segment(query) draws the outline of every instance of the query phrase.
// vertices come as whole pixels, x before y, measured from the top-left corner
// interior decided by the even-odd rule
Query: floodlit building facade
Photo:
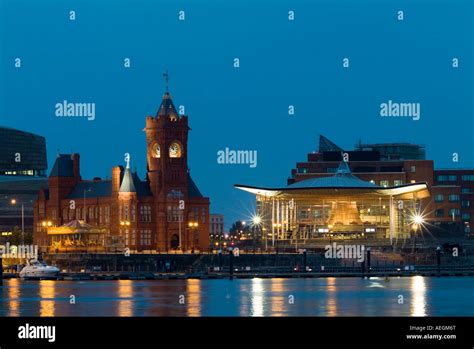
[[[48,179],[48,187],[40,192],[34,206],[34,240],[42,250],[55,251],[114,251],[124,249],[132,251],[156,251],[161,252],[174,250],[189,251],[201,251],[209,249],[209,198],[202,195],[190,174],[188,167],[188,117],[177,113],[170,95],[167,91],[155,116],[147,116],[145,125],[147,165],[146,179],[142,179],[127,166],[117,166],[112,168],[111,179],[96,178],[92,180],[83,180],[80,173],[80,154],[59,154]]]
[[[379,186],[367,181],[362,180],[353,175],[346,161],[342,161],[333,175],[323,177],[306,179],[281,188],[271,188],[257,187],[235,184],[237,188],[256,195],[259,226],[265,238],[272,240],[272,246],[281,242],[285,243],[306,242],[316,238],[337,236],[347,238],[373,237],[394,240],[409,237],[415,224],[419,224],[418,220],[422,211],[421,201],[431,196],[427,184],[423,182],[404,184],[393,186]]]

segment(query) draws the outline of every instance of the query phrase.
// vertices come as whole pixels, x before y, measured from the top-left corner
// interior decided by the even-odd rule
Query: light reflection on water
[[[474,316],[474,277],[460,277],[431,278],[417,276],[408,278],[392,278],[388,280],[377,278],[366,279],[356,278],[281,279],[203,280],[105,281],[23,281],[16,279],[6,280],[0,290],[2,296],[0,300],[0,316]],[[75,304],[70,303],[71,294],[75,297]],[[400,294],[404,300],[403,305],[398,302]]]
[[[410,283],[412,297],[411,308],[411,314],[409,315],[416,316],[426,316],[426,290],[425,279],[421,276],[415,276],[411,278],[411,285]]]

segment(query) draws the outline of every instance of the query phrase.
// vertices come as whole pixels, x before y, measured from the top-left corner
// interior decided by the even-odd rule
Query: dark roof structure
[[[111,196],[112,192],[112,180],[102,180],[100,181],[82,181],[77,183],[73,190],[68,197],[70,199],[75,199],[84,198],[84,192],[87,198],[95,198],[102,197]]]
[[[284,187],[276,188],[260,187],[236,184],[233,186],[239,189],[258,195],[270,196],[307,195],[316,195],[320,194],[331,195],[342,195],[345,193],[358,194],[362,195],[367,194],[383,195],[404,196],[406,197],[414,192],[418,193],[419,199],[430,196],[428,187],[426,183],[413,183],[390,187],[385,187],[377,186],[371,182],[362,180],[352,174],[347,162],[342,161],[336,173],[332,176],[327,177],[311,178],[294,183]]]
[[[336,188],[379,188],[373,182],[364,181],[353,175],[346,161],[342,161],[339,166],[334,176],[329,177],[311,178],[294,183],[289,185],[288,188],[321,188],[325,187]]]
[[[172,116],[178,118],[178,114],[176,110],[170,95],[169,92],[166,92],[163,97],[161,104],[156,116],[159,117],[163,116],[166,117]]]
[[[189,197],[193,197],[202,198],[203,196],[199,190],[197,186],[188,173],[188,193]]]
[[[324,136],[322,135],[320,135],[319,142],[319,152],[338,151],[343,151],[343,149],[334,143]]]
[[[153,195],[149,186],[149,183],[146,181],[141,181],[136,172],[133,172],[132,174],[134,186],[139,197],[153,196]]]
[[[58,154],[57,158],[56,159],[52,170],[50,174],[50,177],[74,177],[73,164],[72,154]]]
[[[78,183],[68,197],[70,199],[78,199],[84,197],[84,191],[86,191],[86,198],[92,198],[112,196],[112,180],[95,180],[93,181],[82,181]],[[127,174],[127,170],[122,177],[120,189],[121,192],[136,192],[138,197],[145,197],[153,195],[149,187],[148,182],[140,180],[136,172],[129,171],[129,177]]]

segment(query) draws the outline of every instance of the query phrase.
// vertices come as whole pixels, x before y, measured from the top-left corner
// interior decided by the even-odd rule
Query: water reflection
[[[55,316],[55,295],[56,281],[48,280],[43,280],[39,281],[38,280],[39,286],[40,310],[40,317],[49,316]]]
[[[411,303],[410,316],[426,316],[426,289],[425,278],[421,276],[415,276],[410,279]]]
[[[132,280],[118,280],[117,292],[118,298],[118,304],[117,308],[118,316],[133,316],[133,311],[134,307],[133,303],[133,299],[134,291],[133,293],[134,283]]]
[[[272,297],[270,301],[271,301],[271,310],[272,316],[280,316],[284,315],[285,309],[287,307],[288,301],[287,286],[286,282],[282,279],[271,279],[271,293]]]
[[[329,316],[336,316],[337,314],[337,303],[336,296],[337,290],[336,283],[337,279],[334,277],[329,277],[325,280],[327,281],[326,287],[327,293],[327,311],[326,315]]]
[[[371,287],[373,280],[364,280],[357,278],[283,279],[263,279],[259,278],[235,280],[167,280],[145,281],[131,280],[109,281],[26,281],[15,279],[5,280],[0,301],[0,316],[282,316],[374,316],[474,316],[474,304],[472,292],[474,285],[474,277],[427,278],[417,276],[409,278],[391,278],[389,282],[375,281],[384,287]],[[401,294],[406,295],[408,301],[403,305],[398,304],[397,298]],[[71,306],[69,299],[70,294],[76,295],[76,304]],[[185,295],[186,304],[179,304],[179,295]],[[294,304],[288,302],[290,294],[294,296]]]
[[[8,286],[8,297],[10,301],[9,302],[8,307],[9,311],[8,315],[11,316],[19,316],[20,314],[20,289],[19,284],[20,280],[18,279],[12,279]]]
[[[202,294],[201,285],[201,280],[197,279],[188,279],[187,282],[187,292],[186,290],[187,298],[186,302],[187,306],[187,316],[201,316],[201,292]]]
[[[250,315],[255,317],[259,316],[263,316],[263,304],[264,298],[263,291],[264,293],[263,284],[263,279],[257,278],[253,278],[251,281],[251,290],[250,294],[251,300],[251,313]]]

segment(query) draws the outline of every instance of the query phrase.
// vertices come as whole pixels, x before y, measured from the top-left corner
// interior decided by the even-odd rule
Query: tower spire
[[[165,83],[166,93],[169,93],[169,87],[168,89],[169,82],[169,78],[168,69],[166,69],[166,70],[163,74],[164,80],[165,78]]]

